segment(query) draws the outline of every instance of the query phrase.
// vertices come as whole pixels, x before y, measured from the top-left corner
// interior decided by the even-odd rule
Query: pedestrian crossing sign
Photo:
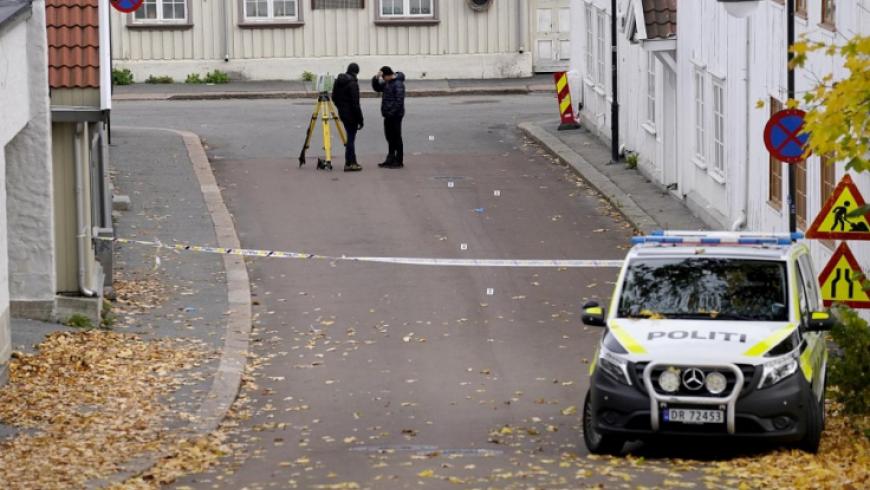
[[[870,211],[858,216],[849,216],[853,211],[866,205],[861,194],[849,175],[847,173],[837,186],[832,194],[828,199],[806,233],[806,238],[819,239],[862,240],[870,240]]]
[[[819,276],[819,282],[821,286],[821,293],[824,305],[828,307],[835,303],[845,304],[854,308],[870,308],[870,297],[863,287],[864,275],[858,263],[847,244],[843,241],[836,250],[828,263]]]

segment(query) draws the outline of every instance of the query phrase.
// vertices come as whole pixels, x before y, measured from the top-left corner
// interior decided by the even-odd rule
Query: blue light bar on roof
[[[738,232],[713,231],[709,232],[687,231],[669,231],[657,230],[646,236],[631,237],[631,244],[655,243],[662,244],[692,244],[690,243],[709,245],[727,244],[748,245],[788,245],[795,241],[803,238],[803,234],[799,232],[791,233]]]

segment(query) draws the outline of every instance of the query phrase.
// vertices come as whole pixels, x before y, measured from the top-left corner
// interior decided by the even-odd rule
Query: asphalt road
[[[579,310],[588,298],[609,298],[615,269],[501,269],[438,267],[295,260],[257,259],[249,261],[256,315],[254,377],[230,440],[237,452],[220,467],[177,483],[198,488],[577,488],[596,484],[608,486],[661,485],[675,474],[667,461],[588,459],[580,431],[582,400],[599,330],[581,326]],[[313,160],[300,169],[296,160],[313,104],[292,100],[116,103],[112,124],[169,127],[196,131],[206,141],[215,172],[244,246],[337,255],[485,258],[623,258],[631,231],[581,180],[524,140],[515,129],[517,121],[555,117],[555,102],[546,95],[534,96],[408,99],[405,127],[405,169],[378,169],[386,148],[374,99],[362,101],[368,124],[359,137],[360,174],[316,171]],[[319,155],[319,144],[313,144],[308,156]]]

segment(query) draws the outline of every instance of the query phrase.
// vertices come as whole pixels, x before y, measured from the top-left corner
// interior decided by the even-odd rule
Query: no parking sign
[[[804,121],[806,113],[798,109],[787,109],[778,112],[772,116],[765,127],[764,134],[765,145],[774,158],[785,163],[797,163],[805,159],[810,153],[804,154],[809,134],[803,131]]]
[[[111,0],[112,7],[121,12],[126,13],[131,13],[136,11],[142,4],[144,0]]]

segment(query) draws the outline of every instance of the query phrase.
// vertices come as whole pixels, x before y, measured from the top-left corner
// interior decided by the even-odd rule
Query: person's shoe
[[[403,163],[399,162],[391,162],[391,163],[384,165],[383,168],[395,169],[399,169],[404,167]]]
[[[362,167],[356,162],[345,163],[344,170],[346,172],[361,171]]]

